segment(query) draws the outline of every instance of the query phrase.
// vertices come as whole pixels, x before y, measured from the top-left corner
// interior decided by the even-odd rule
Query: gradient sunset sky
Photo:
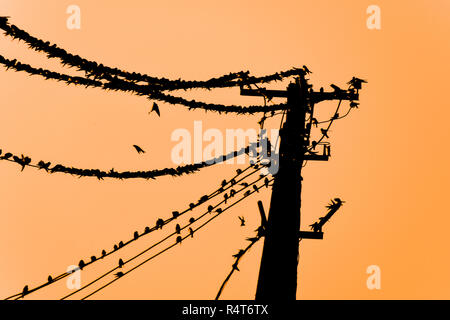
[[[343,87],[354,75],[369,80],[360,93],[360,108],[332,126],[330,134],[332,156],[329,162],[309,162],[303,170],[302,226],[304,230],[325,213],[325,206],[331,198],[339,197],[347,202],[324,228],[324,240],[304,240],[300,244],[298,299],[450,299],[449,211],[450,107],[448,100],[450,41],[449,0],[385,1],[318,0],[242,1],[176,1],[0,0],[0,16],[10,16],[11,23],[85,58],[123,69],[171,79],[201,80],[245,69],[258,76],[305,65],[314,72],[309,78],[315,89],[333,84]],[[103,181],[60,174],[51,175],[29,168],[20,173],[20,166],[0,160],[0,298],[19,292],[26,285],[33,287],[46,281],[47,276],[65,272],[67,267],[131,238],[134,231],[153,226],[157,218],[165,218],[215,189],[244,165],[218,165],[189,176],[160,178],[156,180]],[[125,170],[147,170],[176,166],[171,160],[171,151],[175,144],[170,138],[173,131],[182,127],[193,131],[194,121],[202,121],[204,130],[214,128],[221,130],[257,128],[258,114],[252,117],[190,111],[185,108],[160,104],[161,118],[147,114],[153,102],[129,94],[76,87],[1,68],[0,149],[29,157],[77,167]],[[247,245],[245,238],[252,236],[259,223],[257,200],[262,200],[268,213],[271,191],[264,190],[223,215],[188,240],[95,295],[95,299],[213,299],[234,260],[231,256]],[[222,295],[222,299],[254,299],[263,241],[260,241],[243,259]],[[35,66],[76,75],[76,70],[62,68],[56,59],[51,60],[2,34],[0,38],[0,54]],[[82,272],[83,285],[115,265],[119,258],[126,259],[162,238],[162,233],[153,233]],[[209,102],[246,105],[263,103],[261,98],[240,96],[238,88],[204,91],[180,92],[183,96]],[[26,297],[32,299],[57,299],[70,292],[63,281]],[[66,8],[73,3],[81,7],[81,30],[68,30]],[[366,267],[377,264],[381,270],[381,290],[368,290]],[[381,8],[381,30],[368,30],[366,8],[374,4]],[[317,104],[317,118],[328,119],[336,108],[336,102]],[[268,128],[278,128],[280,116],[267,122]],[[139,156],[132,147],[134,143],[148,152]],[[265,85],[269,88],[284,88],[288,82]],[[246,216],[247,226],[241,227],[237,216]]]

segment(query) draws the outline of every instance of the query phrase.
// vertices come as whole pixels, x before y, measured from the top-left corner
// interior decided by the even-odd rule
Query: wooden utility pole
[[[295,300],[297,289],[297,273],[299,254],[299,238],[320,239],[324,238],[322,232],[314,232],[300,231],[300,217],[302,180],[301,171],[304,160],[328,160],[329,154],[329,149],[324,148],[324,155],[305,154],[310,143],[309,139],[313,116],[314,104],[324,100],[358,100],[358,93],[353,91],[335,90],[335,92],[314,92],[305,78],[306,72],[302,72],[295,82],[289,85],[286,91],[260,89],[256,90],[241,88],[241,95],[275,97],[286,97],[288,106],[285,122],[280,132],[279,166],[273,184],[269,215],[265,229],[264,247],[261,262],[256,295],[256,300]],[[310,116],[310,123],[306,123],[307,112]]]

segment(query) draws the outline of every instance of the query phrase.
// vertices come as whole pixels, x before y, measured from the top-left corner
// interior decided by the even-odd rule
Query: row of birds
[[[154,230],[162,229],[164,225],[172,220],[177,218],[183,214],[178,211],[172,211],[172,218],[165,220],[161,218],[158,218],[154,228],[146,227],[142,235],[147,234]],[[89,264],[87,263],[83,260],[80,260],[78,264],[78,269],[74,269],[68,272],[69,274],[78,270],[82,270],[85,266],[105,257],[109,254],[104,250],[102,250],[101,257],[91,256]],[[125,243],[121,241],[117,244],[115,244],[111,253],[123,248],[126,244],[139,239],[140,235],[138,231],[133,232],[133,239]],[[190,202],[188,210],[192,210],[196,207],[209,200],[210,196],[204,195],[198,200],[197,204],[191,203]],[[222,181],[221,186],[218,190],[219,193],[224,191],[224,187],[228,185],[232,186],[237,184],[235,177],[229,181],[225,180]],[[179,223],[175,227],[175,233],[177,234],[176,243],[181,243],[183,239],[181,236],[181,227]],[[23,289],[22,296],[24,296],[29,293],[29,287],[26,285]],[[246,222],[244,217],[239,216],[240,225],[244,227]],[[125,264],[122,259],[119,259],[118,266],[120,269]],[[193,239],[194,235],[194,230],[189,226],[189,234]],[[192,224],[197,220],[191,216],[188,223]],[[267,176],[264,181],[266,187],[270,186]],[[122,277],[125,273],[119,272],[114,275],[117,277]],[[48,278],[48,283],[52,283],[54,280],[51,275]],[[243,173],[241,169],[236,169],[237,176]],[[230,196],[234,196],[236,192],[233,188],[230,192]],[[208,212],[212,212],[214,208],[211,204],[208,208]],[[246,182],[239,184],[246,187],[250,186]],[[252,191],[247,191],[243,196],[249,196]],[[222,213],[223,209],[219,208],[215,211],[218,213]],[[258,188],[254,185],[255,191],[259,192]],[[253,166],[257,169],[257,164]],[[226,195],[225,202],[228,198]]]

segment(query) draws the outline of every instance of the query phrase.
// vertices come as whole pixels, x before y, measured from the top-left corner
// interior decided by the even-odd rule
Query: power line
[[[165,252],[176,246],[180,242],[192,236],[189,235],[185,235],[187,236],[181,238],[181,241],[177,241],[177,242],[169,246],[147,259],[142,262],[126,272],[125,272],[119,277],[117,277],[89,294],[80,300],[84,300],[98,292],[104,289],[116,281],[122,278],[126,275]],[[219,212],[204,223],[192,231],[196,232],[205,226],[220,215],[227,210],[231,208],[241,201],[257,191],[255,190],[249,191],[248,195],[243,197]],[[116,270],[119,267],[117,267],[100,276],[102,278],[108,274]],[[265,186],[264,184],[256,188],[258,190]],[[135,258],[133,258],[123,263],[125,264],[131,261]],[[184,227],[184,228],[188,227],[190,224]],[[207,213],[203,215],[202,216],[206,215]]]
[[[140,85],[122,80],[116,77],[109,82],[103,82],[76,76],[72,76],[40,68],[35,68],[28,64],[22,63],[16,59],[12,60],[6,58],[0,54],[0,63],[4,65],[7,69],[12,69],[16,71],[22,71],[32,75],[37,75],[47,79],[65,82],[67,84],[98,88],[108,91],[111,90],[115,91],[130,92],[139,96],[146,96],[152,100],[156,100],[165,102],[169,104],[186,106],[189,110],[196,109],[200,109],[208,111],[223,113],[252,114],[258,112],[267,112],[272,111],[283,110],[288,106],[285,104],[279,104],[271,106],[261,106],[257,105],[249,106],[228,105],[208,103],[194,100],[189,100],[179,97],[163,93],[159,91],[149,88],[148,86]]]
[[[236,184],[246,179],[258,171],[260,167],[253,165],[251,165],[243,170],[238,169],[236,175],[229,181],[224,180],[224,181],[220,187],[208,195],[202,196],[196,204],[191,203],[188,208],[181,212],[174,211],[172,217],[164,220],[158,219],[156,224],[153,228],[146,227],[144,232],[136,237],[134,234],[134,237],[116,248],[116,244],[112,251],[102,253],[102,256],[84,264],[83,269],[108,256],[116,252],[124,247],[150,233],[162,228],[169,223],[182,216],[186,213],[207,202],[234,186]],[[58,281],[63,279],[73,272],[78,270],[76,269],[63,273],[55,277],[50,281],[36,287],[36,288],[28,290],[27,295],[57,282]],[[21,297],[24,293],[18,293],[4,299],[7,300],[16,297]],[[242,175],[251,168],[255,168],[255,170],[243,176],[242,178],[238,179],[238,177]],[[209,210],[214,210],[214,207]]]
[[[85,59],[77,55],[72,54],[54,44],[37,38],[32,36],[28,33],[14,25],[9,24],[8,17],[0,17],[0,28],[4,30],[5,35],[24,41],[33,50],[46,53],[48,58],[56,58],[60,59],[61,63],[85,72],[87,76],[92,76],[98,79],[104,79],[110,81],[115,76],[121,77],[128,81],[137,82],[145,82],[153,88],[159,90],[174,90],[198,88],[202,88],[206,89],[238,86],[246,84],[265,83],[281,80],[287,77],[294,76],[299,74],[299,69],[295,68],[270,75],[259,77],[251,77],[244,71],[227,74],[222,76],[204,81],[171,80],[164,78],[159,78],[141,74],[140,73],[123,71],[117,68],[112,68],[96,62]]]
[[[20,157],[9,152],[7,152],[2,156],[2,151],[0,148],[0,161],[3,160],[15,163],[21,166],[23,171],[25,167],[30,167],[44,171],[50,174],[55,173],[63,173],[81,177],[95,177],[100,180],[106,178],[110,178],[122,180],[127,179],[135,179],[139,178],[148,180],[167,175],[176,176],[180,176],[184,174],[191,174],[196,172],[203,168],[224,162],[244,154],[248,154],[251,148],[250,145],[238,151],[233,151],[226,155],[221,156],[199,163],[171,168],[158,169],[147,171],[132,171],[118,172],[113,169],[109,171],[103,171],[99,169],[82,169],[58,164],[51,167],[51,162],[40,161],[36,164],[31,163],[32,159],[27,156],[21,155]]]

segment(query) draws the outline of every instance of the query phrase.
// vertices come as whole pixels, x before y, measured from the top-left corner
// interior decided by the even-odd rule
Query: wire
[[[287,104],[279,104],[265,107],[257,105],[244,107],[236,105],[228,105],[207,103],[194,100],[189,100],[171,95],[165,94],[159,91],[155,90],[148,86],[140,85],[122,80],[118,78],[114,78],[109,82],[104,83],[100,81],[59,73],[40,68],[35,68],[27,64],[22,63],[16,60],[11,60],[0,55],[0,63],[4,65],[7,69],[13,69],[17,71],[24,71],[31,75],[38,75],[45,78],[46,80],[51,79],[64,82],[73,85],[82,85],[86,87],[93,87],[102,89],[107,91],[111,90],[115,91],[130,92],[139,96],[146,96],[151,100],[156,100],[165,102],[169,104],[186,106],[189,110],[196,109],[200,109],[213,112],[224,113],[251,114],[258,112],[266,112],[280,110],[284,110]]]
[[[237,151],[233,151],[226,155],[221,156],[199,163],[191,164],[174,168],[157,169],[148,171],[138,171],[132,172],[128,171],[124,172],[118,172],[113,169],[107,172],[99,169],[83,169],[65,166],[60,164],[51,167],[51,162],[40,161],[38,164],[31,164],[31,158],[23,155],[20,157],[9,152],[0,157],[0,161],[3,160],[15,163],[21,166],[23,171],[25,167],[30,167],[45,171],[50,174],[58,172],[73,175],[80,177],[95,177],[100,180],[107,178],[112,178],[121,180],[126,179],[133,179],[140,178],[148,180],[167,175],[176,176],[180,176],[184,174],[191,174],[196,172],[203,168],[211,166],[239,156],[250,151],[250,147],[249,146]],[[0,148],[0,155],[2,154],[2,150]]]
[[[134,72],[129,72],[123,71],[117,68],[112,68],[96,62],[87,60],[77,55],[74,55],[59,47],[55,44],[51,44],[32,36],[25,31],[14,25],[10,25],[7,17],[0,17],[0,28],[4,30],[5,35],[24,41],[32,49],[38,52],[45,52],[48,58],[58,58],[64,66],[67,65],[80,71],[84,71],[87,76],[109,80],[114,76],[119,76],[133,82],[147,82],[147,84],[159,90],[173,90],[197,88],[203,88],[207,89],[225,87],[239,86],[244,84],[261,83],[265,83],[282,79],[290,76],[297,75],[304,70],[295,68],[278,73],[261,77],[252,77],[248,76],[248,72],[239,72],[227,74],[216,78],[212,78],[206,81],[195,81],[173,80],[162,78],[158,78]]]
[[[230,279],[235,270],[239,271],[238,266],[240,260],[250,249],[253,245],[259,241],[262,237],[261,235],[256,236],[258,237],[253,238],[249,238],[250,244],[244,249],[239,251],[238,254],[234,255],[236,259],[234,265],[233,263],[232,268],[231,270],[223,282],[214,300],[218,300],[223,291],[223,290]]]
[[[84,264],[83,268],[85,268],[100,260],[105,258],[110,255],[114,253],[133,242],[136,241],[146,235],[159,229],[188,212],[203,204],[219,195],[230,188],[234,185],[244,180],[255,173],[260,169],[254,165],[251,165],[243,170],[239,170],[237,174],[225,184],[229,187],[222,186],[205,197],[209,199],[202,201],[205,196],[200,199],[197,204],[193,204],[189,205],[189,208],[181,212],[177,213],[177,215],[167,219],[163,221],[160,225],[158,224],[154,227],[145,230],[142,234],[138,235],[138,238],[133,237],[132,239],[126,242],[121,246],[109,252],[104,254],[98,259],[92,260]],[[28,291],[27,295],[32,293],[45,287],[55,283],[58,281],[63,279],[73,272],[77,270],[77,268],[68,272],[63,273],[57,276],[50,282],[45,283],[35,288]],[[255,168],[255,170],[248,174],[237,180],[236,179],[251,168]],[[23,293],[19,293],[9,297],[4,300],[7,300],[19,296],[23,296]],[[234,184],[231,183],[234,181]]]
[[[84,300],[122,278],[129,273],[150,261],[161,254],[174,247],[180,242],[178,240],[177,242],[167,247],[161,251],[147,259],[142,262],[120,276],[112,280],[103,286],[102,286],[80,300]],[[248,193],[241,198],[219,212],[197,228],[193,230],[194,233],[201,229],[224,212],[237,204],[266,185],[267,184],[263,184],[255,190],[251,191],[249,189]],[[103,278],[107,275],[114,271],[120,267],[116,267],[110,270],[83,287],[61,299],[65,299],[70,296],[84,289]],[[172,234],[141,252],[137,255],[124,262],[124,265],[130,262],[171,237],[177,233],[172,233]],[[208,211],[197,218],[195,221],[197,221],[210,213]],[[186,235],[185,237],[181,238],[181,242],[187,238],[191,237],[191,235]],[[180,229],[183,230],[193,224],[190,223]],[[263,178],[261,177],[250,185],[256,184],[256,183]],[[240,192],[248,187],[245,187],[236,192],[236,193]],[[220,206],[223,201],[216,205],[216,207]]]

